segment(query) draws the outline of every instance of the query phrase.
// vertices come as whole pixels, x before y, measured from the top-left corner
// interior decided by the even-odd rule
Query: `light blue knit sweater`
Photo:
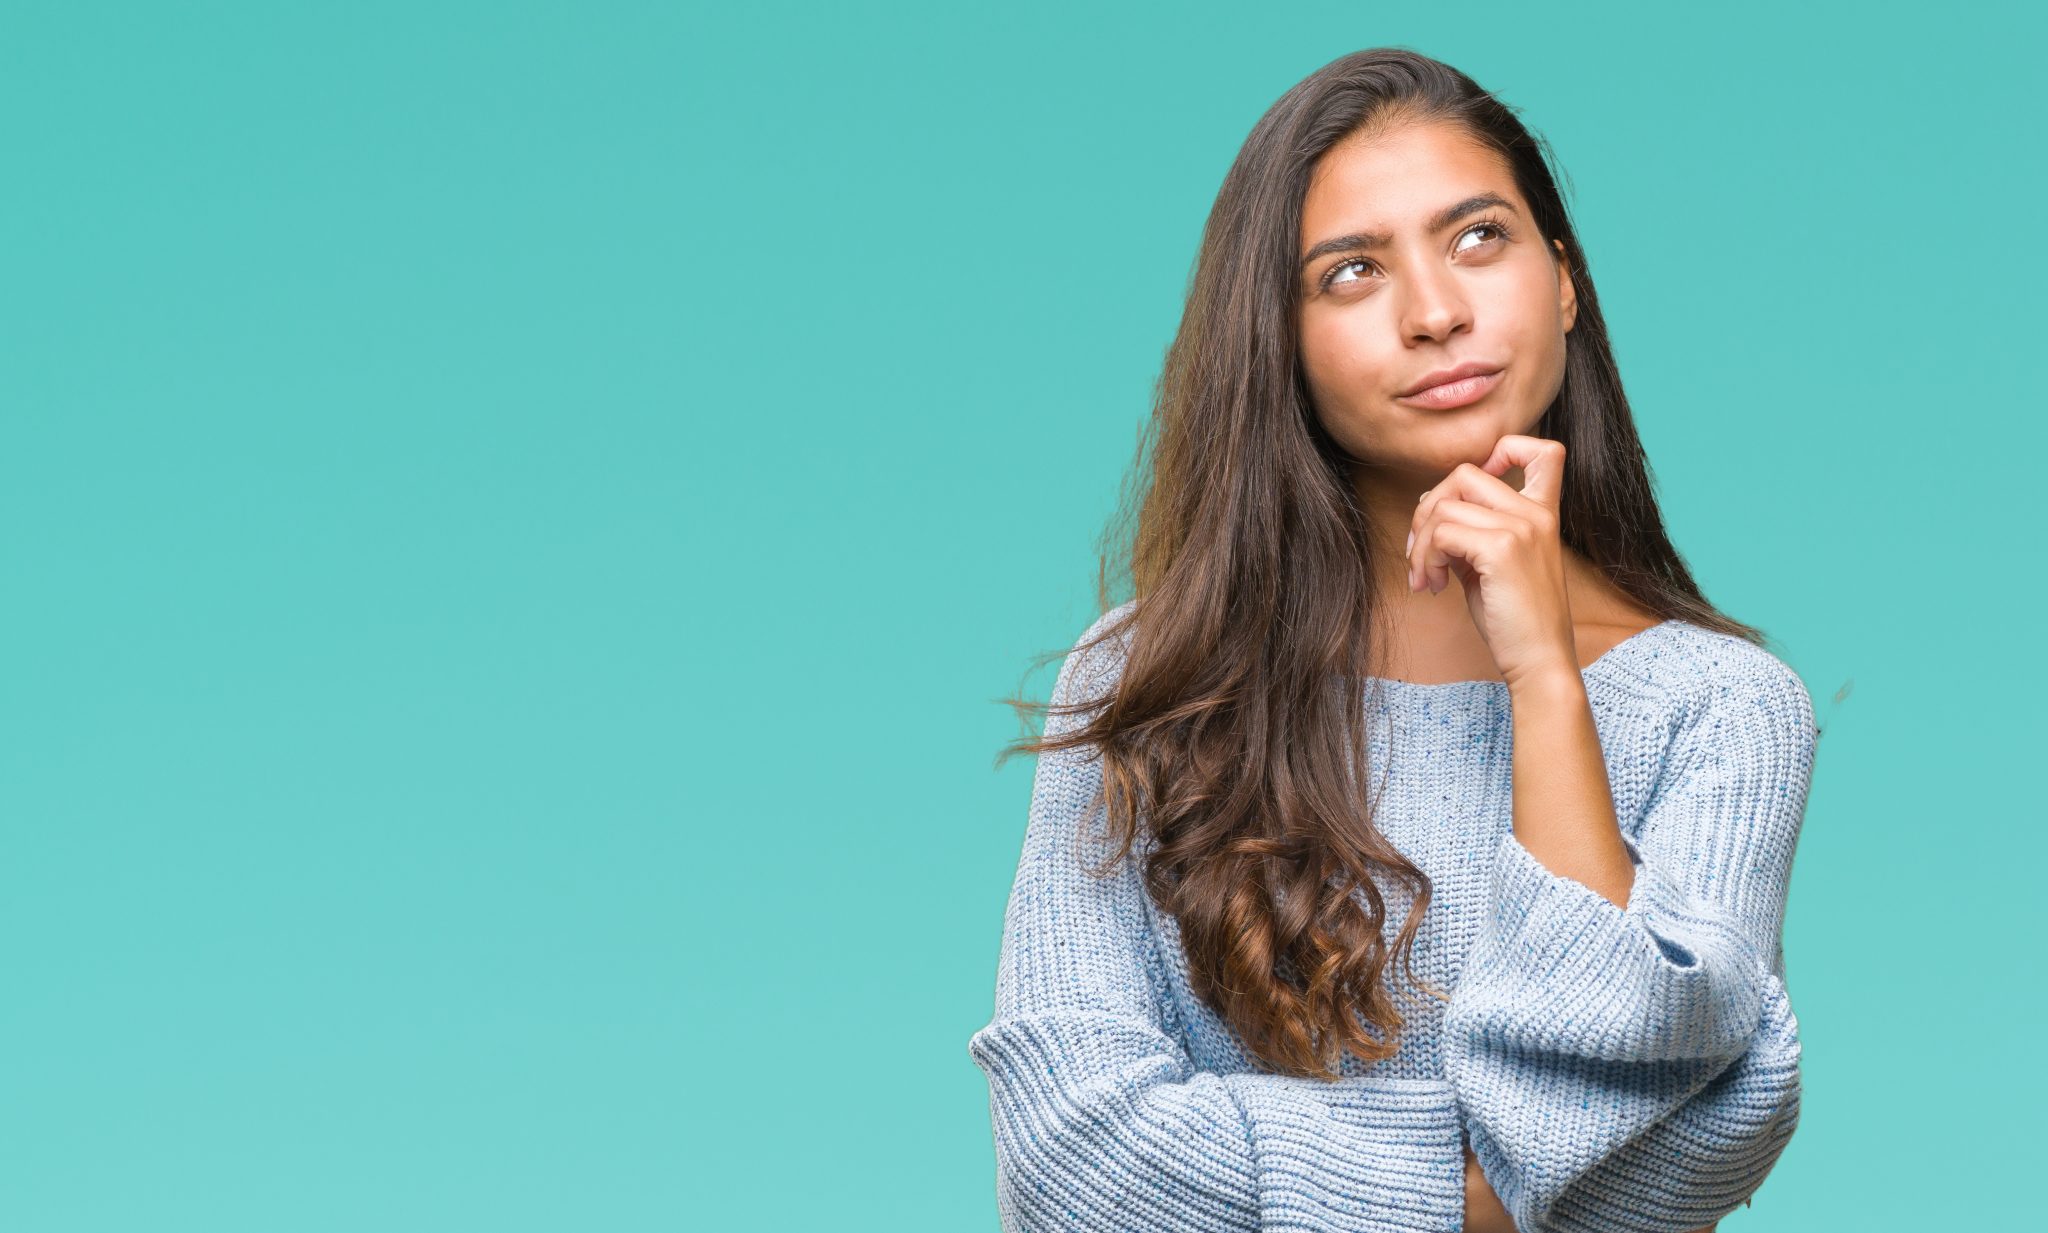
[[[972,1035],[968,1051],[989,1081],[1001,1226],[1007,1231],[1461,1230],[1465,1140],[1523,1233],[1682,1233],[1724,1217],[1756,1191],[1798,1122],[1800,1044],[1782,976],[1781,922],[1818,736],[1810,696],[1796,673],[1752,642],[1671,620],[1622,641],[1583,672],[1635,877],[1626,909],[1538,862],[1511,831],[1511,710],[1502,681],[1424,685],[1381,679],[1365,694],[1373,771],[1386,775],[1375,824],[1432,878],[1434,895],[1414,947],[1415,972],[1452,994],[1447,1006],[1398,981],[1393,994],[1407,1019],[1399,1054],[1375,1065],[1349,1055],[1335,1082],[1271,1074],[1252,1064],[1235,1033],[1191,993],[1176,922],[1144,894],[1133,858],[1099,881],[1081,867],[1106,858],[1104,809],[1083,817],[1102,779],[1091,749],[1040,757],[1019,866],[1007,905],[992,1020]],[[1100,699],[1115,680],[1127,642],[1114,640],[1062,664],[1054,700]],[[1399,886],[1385,890],[1390,946],[1411,902]],[[1066,731],[1079,717],[1052,716],[1049,728]],[[1131,606],[1098,619],[1084,640]]]

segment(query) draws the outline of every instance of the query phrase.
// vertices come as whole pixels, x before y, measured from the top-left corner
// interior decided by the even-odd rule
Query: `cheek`
[[[1312,375],[1328,371],[1333,363],[1333,357],[1336,353],[1335,335],[1326,316],[1319,316],[1304,320],[1300,326],[1300,343],[1304,368]]]
[[[1334,316],[1324,316],[1304,325],[1301,337],[1303,367],[1312,390],[1337,402],[1339,406],[1354,405],[1374,398],[1383,383],[1386,360],[1378,354],[1368,339],[1361,337],[1359,323],[1348,323]]]
[[[1564,331],[1566,322],[1558,296],[1554,273],[1546,267],[1531,274],[1518,292],[1518,310],[1521,317],[1544,341],[1552,341]]]
[[[1341,351],[1327,329],[1309,325],[1303,328],[1300,339],[1302,371],[1310,393],[1319,408],[1326,408],[1344,385]]]
[[[1565,322],[1552,285],[1531,287],[1519,298],[1517,337],[1514,344],[1514,352],[1522,361],[1516,401],[1531,424],[1555,399],[1562,382],[1567,353]]]
[[[1511,289],[1503,288],[1503,294],[1493,305],[1496,331],[1516,358],[1548,365],[1561,351],[1564,322],[1553,284],[1547,286],[1533,276],[1517,280]]]

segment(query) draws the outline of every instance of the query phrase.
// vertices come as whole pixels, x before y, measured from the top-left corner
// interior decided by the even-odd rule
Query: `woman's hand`
[[[1412,522],[1407,554],[1411,592],[1425,585],[1435,594],[1448,585],[1452,571],[1458,575],[1469,612],[1503,676],[1511,683],[1563,670],[1577,677],[1577,652],[1566,588],[1559,511],[1566,450],[1561,442],[1525,435],[1502,436],[1484,465],[1462,464],[1420,498]],[[1518,465],[1526,478],[1519,492],[1499,477]]]

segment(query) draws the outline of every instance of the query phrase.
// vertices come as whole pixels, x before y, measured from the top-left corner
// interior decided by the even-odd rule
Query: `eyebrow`
[[[1426,225],[1429,235],[1439,233],[1466,216],[1488,208],[1501,208],[1513,212],[1514,206],[1498,193],[1484,192],[1459,201],[1439,211],[1429,219]],[[1383,246],[1391,242],[1391,235],[1375,232],[1357,232],[1327,239],[1314,246],[1301,261],[1304,268],[1327,255],[1342,252],[1361,251]]]

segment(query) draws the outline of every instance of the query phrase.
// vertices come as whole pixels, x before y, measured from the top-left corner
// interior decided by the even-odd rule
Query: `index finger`
[[[1510,434],[1501,437],[1481,469],[1498,477],[1511,468],[1519,466],[1524,471],[1524,482],[1520,490],[1521,494],[1555,511],[1560,507],[1565,461],[1565,447],[1560,441],[1521,434]]]

